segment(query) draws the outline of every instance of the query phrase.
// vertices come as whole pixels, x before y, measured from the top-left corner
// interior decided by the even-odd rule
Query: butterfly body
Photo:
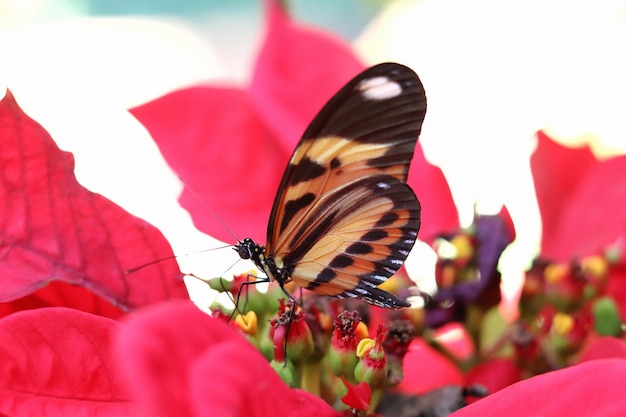
[[[387,63],[369,68],[350,81],[325,105],[304,134],[293,154],[280,184],[268,225],[267,246],[260,245],[246,238],[234,247],[242,258],[251,260],[291,298],[284,286],[289,282],[320,294],[343,298],[357,298],[385,308],[398,308],[410,306],[406,301],[377,288],[400,268],[417,239],[420,223],[420,205],[414,193],[406,183],[409,166],[426,111],[426,99],[421,82],[412,70],[399,64]]]

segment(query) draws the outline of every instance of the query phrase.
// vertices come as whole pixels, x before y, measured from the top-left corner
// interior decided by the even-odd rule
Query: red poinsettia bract
[[[26,416],[72,416],[79,417],[102,416],[120,417],[131,415],[131,406],[124,388],[113,365],[111,346],[120,324],[110,319],[68,308],[57,307],[36,309],[15,313],[0,320],[0,415],[9,417]]]
[[[451,417],[499,417],[505,415],[510,417],[547,416],[557,417],[562,416],[592,417],[617,416],[626,414],[626,398],[623,391],[623,381],[626,376],[626,359],[599,359],[540,375],[507,387],[452,414]]]
[[[537,148],[531,158],[531,167],[542,220],[543,236],[541,244],[541,257],[555,261],[568,262],[574,257],[582,257],[597,254],[616,242],[626,234],[626,188],[626,155],[602,160],[595,157],[588,146],[572,148],[561,145],[540,131]]]
[[[126,274],[125,270],[143,263],[172,255],[170,246],[158,230],[144,221],[131,215],[107,199],[84,188],[77,182],[73,172],[74,163],[72,154],[60,150],[46,131],[36,122],[23,113],[11,93],[7,92],[0,104],[0,139],[2,146],[0,157],[0,197],[3,207],[0,217],[2,236],[0,240],[0,302],[16,301],[17,305],[3,305],[0,310],[4,314],[20,309],[52,305],[62,305],[93,310],[111,316],[119,316],[117,308],[124,310],[169,298],[182,298],[187,296],[180,271],[174,261],[164,262],[131,274]],[[57,285],[33,294],[55,279],[78,287]]]
[[[199,310],[193,304],[178,301],[151,307],[129,319],[122,327],[115,350],[118,366],[123,375],[136,406],[136,416],[164,417],[221,416],[264,416],[273,415],[307,417],[339,416],[337,412],[322,400],[304,391],[292,389],[285,385],[263,356],[238,332],[221,320],[209,316]]]
[[[328,99],[349,80],[364,68],[346,43],[331,34],[293,22],[284,9],[284,1],[266,0],[267,21],[265,38],[257,58],[250,85],[246,88],[219,86],[197,86],[177,91],[131,110],[132,114],[149,130],[167,161],[186,185],[179,202],[191,213],[197,228],[224,241],[232,241],[233,237],[215,215],[206,208],[212,207],[237,238],[250,237],[258,241],[265,241],[267,221],[277,188],[289,157],[305,129]],[[437,231],[455,228],[458,224],[458,216],[441,170],[427,163],[418,145],[409,180],[423,205],[422,239],[432,237]]]

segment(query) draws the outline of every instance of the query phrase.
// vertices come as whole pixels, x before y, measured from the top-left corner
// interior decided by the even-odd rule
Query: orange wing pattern
[[[272,279],[282,286],[290,281],[317,293],[339,297],[359,298],[376,305],[389,308],[407,307],[409,303],[376,287],[397,271],[408,255],[416,239],[420,224],[420,208],[418,200],[405,181],[426,110],[426,97],[420,80],[412,70],[399,64],[385,63],[367,69],[343,87],[323,108],[305,132],[294,152],[280,184],[268,225],[268,240],[265,248],[247,239],[237,246],[241,257],[250,258]]]

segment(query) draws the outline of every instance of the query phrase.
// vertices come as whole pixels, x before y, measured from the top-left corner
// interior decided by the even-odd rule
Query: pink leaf
[[[411,343],[407,353],[403,359],[404,380],[397,387],[397,389],[403,392],[415,394],[424,394],[447,385],[461,385],[463,382],[463,376],[457,367],[450,360],[430,346],[422,339],[416,338]]]
[[[3,150],[0,154],[0,199],[4,205],[0,219],[0,274],[2,278],[0,301],[11,301],[30,294],[55,279],[82,286],[120,307],[126,309],[173,297],[186,297],[186,291],[175,261],[163,262],[127,276],[125,270],[146,262],[172,255],[171,248],[160,232],[146,222],[131,215],[102,196],[90,192],[78,184],[73,173],[74,162],[71,154],[60,150],[42,127],[22,112],[9,91],[0,104],[0,135]]]
[[[191,213],[196,227],[225,242],[233,242],[233,237],[211,210],[215,212],[239,240],[248,237],[261,242],[266,238],[267,221],[278,185],[291,153],[306,127],[321,107],[342,85],[363,68],[345,43],[321,31],[303,27],[291,22],[279,1],[267,0],[266,5],[268,15],[267,34],[257,61],[252,84],[248,90],[220,87],[196,87],[176,92],[131,110],[134,116],[149,130],[167,161],[185,183],[185,189],[180,199],[181,204]],[[325,60],[318,59],[321,52]]]
[[[601,253],[626,233],[626,211],[620,209],[626,206],[626,156],[615,157],[604,161],[597,160],[587,146],[574,149],[565,147],[540,134],[538,147],[531,159],[531,164],[543,225],[542,257],[558,261],[568,262],[575,257],[581,257]]]
[[[283,149],[292,150],[308,125],[326,102],[349,80],[363,70],[364,66],[352,51],[348,43],[330,33],[292,21],[284,7],[284,0],[265,0],[267,18],[265,39],[257,59],[250,89],[250,94],[257,112],[273,134],[278,138],[278,142]]]
[[[585,349],[578,362],[584,362],[592,360],[600,359],[617,358],[626,359],[626,343],[624,340],[614,337],[604,336],[593,340]]]
[[[307,126],[326,102],[350,79],[364,68],[345,41],[325,32],[290,20],[281,0],[266,0],[267,18],[266,35],[255,66],[251,84],[248,89],[200,86],[178,91],[131,110],[133,114],[149,130],[167,161],[186,185],[179,202],[192,214],[196,227],[225,242],[233,242],[233,237],[215,214],[231,229],[236,238],[250,237],[259,243],[265,240],[267,223],[276,191],[290,155]],[[446,181],[440,169],[428,164],[419,145],[415,152],[409,179],[422,204],[422,240],[432,239],[438,232],[456,230],[459,222],[458,214]]]
[[[626,397],[624,393],[623,382],[626,377],[626,361],[622,359],[590,360],[589,362],[534,377],[507,387],[452,414],[451,417],[469,417],[473,416],[488,417],[521,417],[536,416],[567,417],[571,416],[582,417],[602,417],[626,415]]]
[[[0,373],[2,377],[0,391],[0,414],[8,416],[105,416],[131,416],[126,394],[111,365],[110,346],[112,338],[118,330],[118,323],[112,320],[66,308],[44,308],[16,313],[0,320]]]
[[[173,302],[155,306],[130,318],[122,329],[116,349],[116,354],[120,369],[124,372],[130,390],[137,404],[136,416],[164,417],[221,416],[265,416],[270,415],[312,417],[335,416],[339,414],[320,399],[303,391],[293,390],[284,384],[262,355],[240,334],[221,320],[208,316],[190,303]]]
[[[169,164],[185,183],[185,189],[180,199],[181,205],[192,214],[196,227],[223,241],[230,242],[234,240],[219,218],[232,230],[237,238],[249,237],[264,242],[267,223],[275,192],[288,159],[288,152],[282,149],[256,114],[247,92],[226,88],[196,87],[175,92],[132,110],[133,115],[149,130]],[[215,210],[218,218],[209,210]]]
[[[474,384],[478,384],[487,388],[488,393],[492,394],[522,379],[522,371],[515,365],[511,359],[505,358],[494,358],[486,361],[470,369],[465,376],[465,386],[470,386]]]
[[[554,141],[541,131],[537,135],[538,140],[537,147],[531,158],[531,167],[533,174],[534,183],[542,219],[542,227],[544,235],[553,236],[557,229],[560,216],[579,183],[591,166],[595,164],[595,159],[589,148],[585,146],[578,149],[566,148]]]
[[[408,183],[413,189],[421,204],[421,224],[419,234],[420,240],[429,243],[437,236],[443,233],[455,231],[460,227],[458,211],[452,197],[450,189],[441,169],[430,164],[426,159],[422,148],[418,141],[409,172]]]

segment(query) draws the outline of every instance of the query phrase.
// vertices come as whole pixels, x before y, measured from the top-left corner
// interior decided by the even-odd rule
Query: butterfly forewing
[[[407,302],[376,287],[399,269],[413,246],[420,226],[420,205],[413,192],[406,183],[410,163],[426,111],[426,97],[420,80],[412,70],[399,64],[385,63],[366,70],[343,87],[322,109],[305,132],[294,152],[280,184],[268,225],[268,238],[265,250],[248,239],[237,246],[242,257],[252,258],[271,278],[278,281],[281,287],[288,281],[318,293],[332,296],[359,298],[381,307],[396,308],[409,306]]]
[[[399,64],[385,63],[373,67],[360,74],[342,88],[323,108],[305,132],[290,161],[279,187],[268,226],[268,253],[291,240],[298,226],[311,210],[319,199],[341,186],[370,175],[386,174],[405,182],[409,166],[426,111],[426,100],[423,87],[417,75],[410,69]]]

